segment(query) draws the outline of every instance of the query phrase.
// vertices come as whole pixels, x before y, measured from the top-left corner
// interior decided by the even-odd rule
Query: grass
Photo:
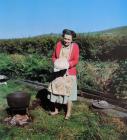
[[[42,140],[76,140],[97,140],[95,139],[104,140],[116,140],[120,137],[121,133],[117,131],[117,129],[114,124],[110,123],[106,124],[107,123],[100,123],[101,117],[97,114],[92,112],[84,101],[78,101],[74,103],[74,104],[72,112],[72,116],[70,120],[64,120],[64,111],[61,110],[60,114],[56,116],[52,116],[48,115],[48,112],[41,107],[39,105],[36,109],[30,110],[30,114],[31,114],[33,118],[33,122],[32,122],[28,125],[22,127],[5,125],[6,124],[1,123],[0,126],[0,139],[3,140],[37,140],[35,139]],[[5,117],[7,117],[7,112],[6,114],[5,108],[7,107],[6,96],[8,94],[11,92],[24,90],[30,93],[32,97],[31,101],[35,99],[35,96],[37,91],[28,87],[27,86],[18,84],[11,80],[9,80],[7,85],[0,86],[0,121],[2,122]]]

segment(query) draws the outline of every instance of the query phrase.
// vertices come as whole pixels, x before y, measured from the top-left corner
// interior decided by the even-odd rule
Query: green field
[[[116,140],[125,136],[126,130],[124,126],[124,130],[125,131],[121,130],[122,126],[118,124],[113,122],[111,118],[99,115],[100,114],[95,113],[90,109],[85,101],[79,101],[75,102],[73,107],[72,116],[69,120],[64,120],[64,110],[61,110],[59,115],[55,116],[49,116],[48,111],[43,108],[43,107],[39,106],[29,111],[31,116],[32,116],[33,120],[30,124],[21,127],[17,126],[10,126],[3,123],[4,118],[8,116],[6,110],[4,110],[8,107],[6,99],[7,94],[17,91],[25,91],[31,94],[31,100],[30,105],[32,101],[36,99],[35,97],[37,93],[37,91],[27,86],[17,83],[12,80],[10,80],[7,85],[0,86],[0,122],[1,120],[0,127],[0,134],[1,140],[37,140],[35,139],[43,140],[41,139],[48,140],[52,139],[57,140],[71,140],[77,139],[81,140],[85,139],[86,140],[94,140],[98,139],[103,140]],[[120,128],[117,127],[119,126]]]

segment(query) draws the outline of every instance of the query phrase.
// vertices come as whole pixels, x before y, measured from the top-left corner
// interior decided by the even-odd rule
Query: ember
[[[31,122],[31,117],[27,116],[29,115],[23,115],[17,114],[12,117],[8,117],[4,119],[4,122],[9,125],[15,126],[18,125],[18,126],[22,126]]]

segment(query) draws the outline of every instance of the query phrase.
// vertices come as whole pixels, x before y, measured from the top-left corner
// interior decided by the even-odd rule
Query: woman
[[[73,39],[76,37],[76,33],[73,31],[72,30],[64,29],[62,34],[63,40],[64,41],[59,41],[56,45],[55,51],[54,51],[52,56],[52,60],[54,64],[54,72],[61,72],[62,70],[66,72],[61,76],[58,77],[50,83],[48,89],[50,92],[49,96],[48,94],[48,99],[55,104],[55,110],[54,112],[50,112],[51,115],[55,115],[59,113],[59,111],[57,105],[60,104],[66,104],[67,106],[67,111],[65,117],[65,119],[69,119],[70,115],[71,117],[72,101],[77,101],[77,92],[76,73],[76,66],[78,62],[79,58],[79,48],[77,44],[73,42]]]

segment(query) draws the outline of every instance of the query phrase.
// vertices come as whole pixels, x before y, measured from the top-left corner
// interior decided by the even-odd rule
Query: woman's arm
[[[60,52],[60,50],[62,46],[61,41],[59,41],[58,43],[57,41],[56,47],[52,55],[52,58],[53,64],[57,58],[58,59]]]
[[[52,58],[53,64],[57,58],[58,49],[59,45],[59,41],[56,45],[56,46],[52,55]]]
[[[52,55],[52,58],[53,64],[57,58],[56,55],[56,49],[55,49]]]
[[[79,48],[78,44],[75,43],[73,47],[72,54],[73,52],[73,56],[72,60],[69,61],[69,68],[76,66],[79,60]]]

